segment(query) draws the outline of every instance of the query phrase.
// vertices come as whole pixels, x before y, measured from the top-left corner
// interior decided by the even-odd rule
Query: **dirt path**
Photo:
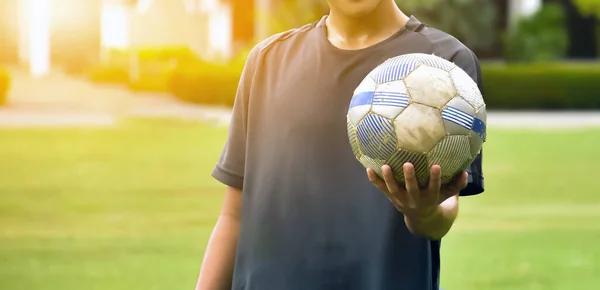
[[[543,129],[572,128],[595,127],[600,127],[600,111],[582,112],[565,111],[563,112],[490,112],[488,115],[488,126],[499,128],[528,128]]]
[[[6,127],[49,126],[114,126],[119,119],[133,116],[152,117],[159,116],[192,119],[223,125],[227,124],[230,109],[217,107],[191,105],[179,101],[170,95],[162,93],[147,93],[133,92],[119,86],[111,85],[99,85],[91,83],[83,79],[79,79],[57,73],[41,78],[31,78],[24,71],[15,68],[11,71],[12,79],[12,87],[9,95],[10,101],[9,106],[0,109],[0,126]]]

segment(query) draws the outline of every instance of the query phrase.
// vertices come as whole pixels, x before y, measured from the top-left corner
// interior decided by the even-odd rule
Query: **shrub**
[[[600,98],[598,94],[600,87],[600,65],[596,64],[555,63],[537,64],[498,64],[482,63],[482,73],[483,77],[486,103],[489,109],[494,110],[504,109],[517,110],[551,110],[570,109],[575,110],[600,109]],[[171,78],[170,87],[171,92],[179,98],[185,101],[202,104],[232,105],[234,101],[242,66],[239,62],[228,66],[221,66],[204,64],[196,66],[189,66],[176,70]]]
[[[5,105],[8,101],[8,93],[10,86],[10,80],[11,82],[10,76],[7,71],[4,70],[0,68],[0,106]]]
[[[575,109],[579,110],[592,109],[600,109],[600,98],[598,94],[600,90],[600,65],[594,63],[590,64],[580,63],[554,63],[550,64],[516,64],[502,65],[482,64],[482,71],[486,103],[489,109]]]
[[[120,49],[107,49],[104,61],[106,65],[128,67],[131,55],[136,55],[140,61],[146,61],[157,62],[155,61],[169,62],[174,60],[183,63],[193,61],[197,61],[198,59],[192,50],[186,47],[148,47],[144,48]]]
[[[481,64],[486,103],[489,109],[496,110],[500,109],[551,110],[569,109],[574,110],[600,109],[600,98],[596,92],[600,92],[600,65],[593,63],[496,64],[485,63]],[[205,64],[200,64],[181,67],[173,72],[169,86],[171,92],[182,100],[194,103],[205,104],[232,105],[235,98],[237,88],[243,65],[241,61],[224,66]]]
[[[135,91],[163,92],[167,92],[170,88],[169,84],[173,73],[176,69],[166,66],[158,66],[153,69],[147,68],[142,68],[136,78],[131,78],[128,82],[128,88]]]
[[[138,69],[131,77],[129,81],[129,88],[138,91],[159,91],[161,92],[168,91],[172,75],[179,66],[193,65],[201,62],[192,51],[187,48],[169,47],[165,48],[152,48],[142,49],[136,52],[136,57]]]
[[[505,38],[504,49],[506,58],[510,61],[533,62],[558,60],[565,56],[568,48],[568,33],[566,29],[565,16],[562,6],[558,3],[545,4],[537,13],[530,17],[518,20],[517,24],[509,30]]]
[[[144,48],[138,49],[133,53],[136,53],[138,58],[142,62],[150,61],[151,62],[173,62],[184,63],[195,62],[199,60],[193,51],[186,47],[161,47],[159,48]]]
[[[86,74],[89,79],[94,82],[99,83],[127,83],[129,80],[129,73],[127,68],[123,67],[107,65],[98,65],[87,70]]]
[[[170,91],[180,99],[189,102],[201,104],[211,104],[232,106],[234,101],[239,80],[243,66],[240,62],[235,62],[227,65],[201,64],[190,66],[181,67],[174,72],[171,78],[170,85]]]
[[[127,84],[130,89],[144,91],[164,91],[168,90],[172,73],[179,64],[186,64],[198,62],[199,60],[191,50],[185,47],[164,47],[160,48],[145,48],[129,50],[123,49],[111,49],[107,51],[107,55],[104,61],[100,64],[89,69],[87,75],[91,81],[102,83],[118,83]],[[138,70],[132,71],[132,57],[135,57],[135,62]]]
[[[129,80],[129,56],[127,50],[114,49],[110,49],[105,52],[106,54],[102,61],[86,69],[85,74],[91,81],[99,83],[117,83],[126,84]]]

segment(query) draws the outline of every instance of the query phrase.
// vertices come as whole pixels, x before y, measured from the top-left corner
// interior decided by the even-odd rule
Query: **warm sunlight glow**
[[[136,9],[138,13],[146,13],[152,3],[152,1],[150,0],[138,0],[137,4]]]
[[[125,48],[128,44],[128,22],[127,7],[118,3],[106,3],[102,5],[101,18],[101,42],[103,47],[108,48]]]
[[[510,19],[511,23],[514,24],[516,20],[522,17],[526,17],[532,15],[540,9],[542,4],[542,0],[509,0],[509,9],[511,14]]]
[[[211,49],[212,50],[225,57],[229,57],[231,53],[231,25],[232,21],[231,16],[231,8],[227,5],[219,5],[213,8],[209,15],[209,41]]]
[[[523,0],[521,1],[522,9],[522,13],[527,16],[531,15],[538,11],[541,8],[542,4],[542,0]]]
[[[47,74],[50,69],[50,21],[51,13],[50,0],[29,0],[28,10],[29,30],[29,51],[30,71],[33,76],[41,76]]]
[[[220,5],[221,7],[220,0],[200,0],[199,3],[197,3],[200,9],[204,11],[213,11],[219,8]]]

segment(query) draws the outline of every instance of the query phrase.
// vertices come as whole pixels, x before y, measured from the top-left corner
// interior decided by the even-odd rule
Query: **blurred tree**
[[[328,13],[327,1],[323,0],[278,0],[280,1],[271,0],[273,12],[269,18],[269,26],[272,34],[283,31],[303,25],[317,20]]]
[[[255,1],[241,0],[226,0],[222,2],[230,5],[232,12],[232,30],[234,54],[238,54],[240,50],[244,50],[246,47],[252,45],[255,41],[255,29],[254,25],[255,17]]]
[[[505,56],[508,61],[517,61],[528,62],[549,61],[561,59],[566,55],[569,44],[568,34],[565,19],[565,13],[561,4],[557,3],[544,4],[541,9],[533,15],[519,20],[513,28],[509,30],[505,38],[504,46],[505,50]]]
[[[18,48],[19,40],[19,33],[18,3],[15,1],[0,1],[0,62],[17,63],[19,59],[19,46]],[[0,80],[2,77],[2,73],[0,68]],[[1,90],[1,83],[0,85],[0,92]]]
[[[494,45],[497,38],[496,28],[497,12],[493,0],[396,0],[400,6],[406,13],[417,16],[420,20],[429,25],[451,34],[459,39],[472,49],[484,49]],[[328,13],[327,2],[323,0],[282,0],[273,2],[275,14],[271,17],[269,25],[274,32],[281,31],[313,21]]]
[[[395,0],[404,12],[416,16],[420,20],[430,26],[439,29],[456,37],[472,49],[476,50],[489,48],[491,46],[496,44],[498,34],[496,25],[498,14],[494,0]]]
[[[597,19],[600,19],[600,1],[596,0],[561,0],[557,2],[562,4],[565,9],[567,21],[567,25],[569,32],[570,43],[568,56],[572,58],[585,59],[595,59],[598,55],[598,49],[600,47],[596,41],[600,41],[597,35],[597,30],[600,30],[600,24]]]
[[[582,15],[590,16],[593,15],[600,17],[600,1],[596,0],[573,0],[573,2],[577,7]]]

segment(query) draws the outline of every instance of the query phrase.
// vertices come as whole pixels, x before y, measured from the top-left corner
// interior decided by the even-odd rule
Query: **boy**
[[[355,158],[349,145],[346,128],[346,113],[354,89],[369,72],[388,58],[407,53],[426,53],[438,55],[452,61],[464,70],[482,87],[478,60],[472,52],[452,36],[424,25],[416,18],[405,15],[392,0],[328,0],[331,13],[317,22],[273,36],[257,45],[250,53],[240,81],[227,143],[212,176],[228,186],[222,211],[209,242],[196,290],[244,289],[249,290],[392,290],[439,290],[440,240],[449,230],[458,213],[458,196],[473,195],[483,192],[482,160],[480,155],[463,175],[459,175],[450,185],[440,187],[440,167],[432,166],[430,186],[419,188],[416,184],[412,164],[404,164],[407,187],[399,187],[388,166],[384,166],[384,180],[379,179],[371,170],[365,171]]]

